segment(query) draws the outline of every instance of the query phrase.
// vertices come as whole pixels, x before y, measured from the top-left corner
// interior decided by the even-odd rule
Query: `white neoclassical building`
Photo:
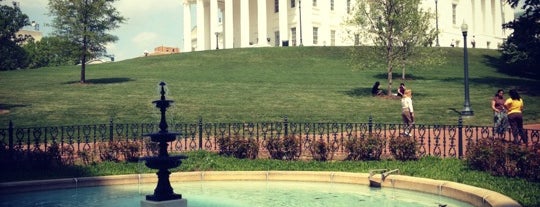
[[[204,50],[270,46],[345,46],[358,44],[360,40],[356,35],[350,33],[343,22],[354,8],[357,0],[184,0],[184,32],[183,51],[200,51]],[[510,33],[502,29],[502,24],[514,19],[514,10],[503,0],[422,0],[422,7],[436,14],[437,18],[433,19],[433,27],[439,29],[439,36],[432,45],[446,47],[463,45],[461,26],[465,22],[468,26],[468,40],[474,41],[477,48],[497,48]]]

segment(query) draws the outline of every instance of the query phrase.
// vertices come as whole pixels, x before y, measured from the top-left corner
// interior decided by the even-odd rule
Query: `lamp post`
[[[440,46],[439,41],[439,36],[438,21],[438,0],[435,0],[436,17],[436,47],[439,47]]]
[[[216,50],[220,49],[219,48],[219,40],[218,35],[219,37],[219,32],[215,32],[216,40]]]
[[[473,116],[474,114],[472,109],[470,105],[469,96],[469,92],[468,71],[468,59],[467,42],[467,38],[468,26],[464,21],[461,27],[461,29],[463,34],[464,42],[464,90],[465,94],[464,107],[463,111],[461,113],[462,116]]]
[[[300,42],[299,46],[303,46],[302,33],[302,13],[301,4],[301,0],[299,0],[299,17],[300,29],[299,27],[300,31]]]

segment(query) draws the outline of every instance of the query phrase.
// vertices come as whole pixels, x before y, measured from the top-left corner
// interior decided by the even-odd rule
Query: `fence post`
[[[458,158],[461,159],[462,159],[463,155],[463,133],[462,131],[463,127],[463,123],[462,116],[460,113],[458,120]]]
[[[372,134],[372,128],[373,124],[372,115],[369,116],[368,125],[368,132],[371,137]]]
[[[8,142],[9,150],[12,151],[13,151],[13,143],[14,145],[13,141],[14,139],[13,136],[14,132],[13,123],[11,119],[9,123],[8,134]]]
[[[286,116],[284,116],[284,136],[288,136],[288,117]]]
[[[114,129],[113,118],[110,118],[109,127],[109,141],[113,142],[111,141],[113,141]]]
[[[202,117],[199,117],[198,124],[198,131],[199,145],[199,149],[202,150],[203,140],[203,128]]]

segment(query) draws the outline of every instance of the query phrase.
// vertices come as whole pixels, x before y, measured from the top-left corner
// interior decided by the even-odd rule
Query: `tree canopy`
[[[0,5],[0,70],[11,70],[26,67],[27,57],[25,52],[20,45],[26,40],[27,36],[19,35],[16,34],[19,30],[25,26],[30,25],[29,19],[27,15],[23,14],[18,6],[14,2],[13,7],[5,5]]]
[[[67,40],[59,37],[52,36],[50,37],[44,37],[39,41],[30,40],[22,47],[27,51],[29,61],[28,68],[35,68],[51,66],[70,65],[74,65],[79,62],[79,58],[77,54],[78,46]]]
[[[81,69],[80,83],[86,83],[85,70],[87,61],[100,55],[106,52],[105,44],[116,41],[119,38],[106,32],[118,28],[120,24],[124,22],[125,18],[121,16],[113,5],[118,0],[49,0],[48,4],[50,13],[54,18],[51,25],[55,28],[55,33],[58,37],[65,38],[78,46],[80,51],[76,54],[80,57]]]
[[[513,8],[521,7],[524,13],[514,20],[503,25],[504,28],[513,30],[513,32],[503,44],[501,50],[502,54],[501,56],[502,60],[511,65],[516,69],[522,70],[518,72],[533,73],[538,75],[540,56],[540,0],[527,0],[523,1],[517,0],[506,0]]]
[[[420,6],[421,0],[382,0],[378,1],[358,1],[356,7],[353,11],[351,17],[347,20],[347,24],[356,27],[356,31],[351,32],[361,36],[363,40],[373,44],[377,48],[375,56],[381,56],[385,59],[388,84],[387,94],[391,96],[392,86],[392,73],[394,69],[401,66],[404,69],[409,57],[413,54],[418,53],[417,47],[430,46],[436,36],[436,31],[431,25],[434,14],[421,8]]]

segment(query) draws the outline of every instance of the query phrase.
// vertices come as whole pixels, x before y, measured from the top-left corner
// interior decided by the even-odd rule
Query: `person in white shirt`
[[[402,112],[402,117],[404,124],[404,135],[406,136],[410,136],[411,126],[414,125],[414,110],[412,100],[412,92],[410,89],[406,89],[403,95],[401,100]]]

